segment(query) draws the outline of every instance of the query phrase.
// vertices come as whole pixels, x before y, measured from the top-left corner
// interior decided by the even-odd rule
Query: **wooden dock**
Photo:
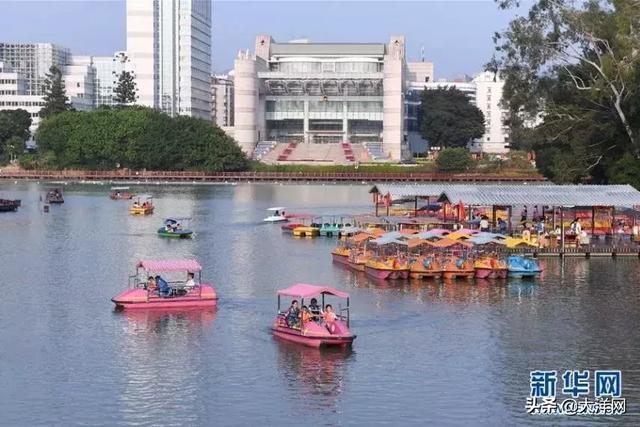
[[[79,182],[84,181],[98,181],[129,183],[208,183],[241,182],[346,182],[359,183],[382,182],[452,182],[487,183],[506,182],[511,183],[534,182],[543,182],[547,179],[539,175],[514,175],[508,176],[489,174],[463,173],[459,174],[430,172],[379,173],[365,172],[216,172],[216,173],[189,171],[134,171],[125,169],[109,171],[89,171],[67,170],[58,171],[34,170],[6,170],[0,170],[0,179],[13,180],[50,180]]]

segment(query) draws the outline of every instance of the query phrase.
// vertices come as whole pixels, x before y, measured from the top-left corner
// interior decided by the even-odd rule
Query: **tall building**
[[[7,63],[0,60],[0,111],[4,110],[23,109],[30,113],[32,120],[30,131],[34,133],[40,121],[38,113],[44,104],[41,95],[28,95],[27,90],[28,80],[25,75],[15,70]]]
[[[212,76],[211,82],[212,98],[213,105],[212,112],[212,121],[221,128],[233,126],[234,122],[233,117],[234,93],[233,72],[226,74],[220,74]]]
[[[0,43],[0,60],[11,67],[15,71],[25,77],[26,89],[26,95],[42,95],[43,85],[45,78],[51,66],[55,66],[62,71],[64,67],[69,61],[71,54],[69,49],[50,43]]]
[[[211,120],[211,0],[127,0],[126,6],[127,18],[127,52],[130,56],[138,88],[139,104],[159,109],[172,116],[185,115]]]
[[[74,108],[79,111],[87,111],[95,108],[95,70],[93,64],[93,58],[90,56],[71,56],[68,63],[63,68],[63,78],[66,94]]]
[[[261,35],[256,38],[254,53],[240,52],[235,62],[234,77],[235,100],[234,111],[234,135],[243,150],[251,155],[259,141],[310,143],[376,143],[386,158],[397,161],[411,156],[405,140],[404,117],[404,96],[407,67],[405,59],[405,41],[403,36],[393,36],[388,43],[311,43],[305,40],[279,44],[267,35]]]
[[[93,66],[95,74],[94,90],[95,92],[95,108],[103,105],[110,106],[116,105],[114,91],[117,86],[120,76],[123,71],[133,72],[130,59],[126,52],[120,51],[111,56],[98,57],[100,56],[93,57]]]

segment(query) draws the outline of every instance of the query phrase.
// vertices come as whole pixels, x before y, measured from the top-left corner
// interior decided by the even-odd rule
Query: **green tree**
[[[537,165],[546,176],[558,181],[578,181],[589,178],[596,182],[607,182],[613,164],[628,152],[640,159],[640,102],[637,97],[640,86],[640,3],[633,0],[592,0],[582,3],[565,0],[535,0],[528,14],[514,19],[505,31],[495,34],[497,57],[488,62],[487,67],[498,68],[505,81],[503,101],[508,110],[513,144],[523,148],[534,147],[538,155]],[[496,0],[501,8],[511,8],[519,5],[517,0]]]
[[[64,84],[62,80],[62,72],[55,66],[51,66],[48,74],[47,72],[43,88],[44,94],[43,98],[45,103],[39,114],[42,119],[64,111],[72,109],[65,91]]]
[[[114,89],[114,100],[117,104],[122,105],[132,104],[136,102],[138,97],[136,93],[137,90],[135,80],[132,74],[128,71],[123,71],[120,73],[117,86]]]
[[[610,166],[609,172],[610,182],[614,184],[629,184],[640,190],[640,161],[628,152],[618,160]]]
[[[420,109],[420,127],[422,136],[428,141],[431,146],[446,147],[465,147],[472,140],[481,137],[484,133],[484,117],[482,112],[475,106],[471,104],[467,95],[455,88],[439,88],[432,90],[424,90],[422,97]]]
[[[132,169],[230,171],[248,169],[248,160],[235,141],[217,127],[204,120],[186,117],[172,118],[165,114],[143,107],[124,107],[120,108],[103,108],[88,112],[67,111],[45,119],[40,125],[36,135],[39,146],[37,164],[55,168],[113,169],[118,165]]]
[[[440,171],[447,172],[462,172],[468,169],[473,163],[470,153],[466,148],[458,147],[454,148],[446,148],[439,153],[436,162],[436,166]]]
[[[29,129],[32,123],[31,115],[24,109],[16,109],[14,110],[6,110],[0,111],[0,143],[14,136],[20,138],[24,141],[29,138],[30,134]]]

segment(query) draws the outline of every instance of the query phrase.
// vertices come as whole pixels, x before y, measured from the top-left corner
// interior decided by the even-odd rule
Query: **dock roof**
[[[375,184],[369,192],[385,195],[389,194],[393,199],[420,197],[433,197],[442,202],[457,203],[461,201],[466,205],[494,206],[533,205],[564,206],[631,206],[640,205],[640,192],[629,185],[573,185],[527,184],[518,185],[508,184],[454,184],[443,183],[439,184]]]

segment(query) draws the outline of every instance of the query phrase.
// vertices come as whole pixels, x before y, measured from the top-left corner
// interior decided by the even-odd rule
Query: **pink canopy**
[[[305,284],[296,284],[284,289],[278,290],[277,294],[280,295],[304,298],[309,298],[323,294],[333,295],[342,298],[349,298],[349,294],[331,287],[325,286],[320,286]]]
[[[137,263],[136,268],[142,268],[149,271],[160,272],[171,272],[180,271],[195,272],[203,270],[201,266],[196,260],[142,260]]]

